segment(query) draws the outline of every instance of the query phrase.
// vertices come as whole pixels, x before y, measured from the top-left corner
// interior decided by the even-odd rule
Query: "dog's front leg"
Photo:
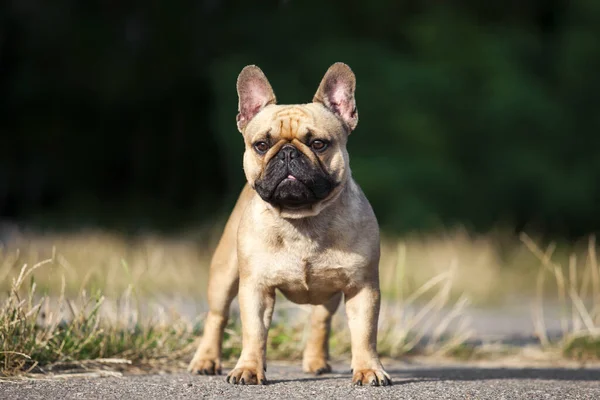
[[[241,314],[243,339],[242,344],[242,352],[235,369],[230,372],[227,377],[227,382],[234,384],[267,384],[265,373],[266,369],[266,344],[268,331],[271,321],[275,300],[275,290],[257,286],[253,282],[240,280],[239,301]]]
[[[389,376],[384,370],[376,350],[377,340],[377,326],[380,303],[380,292],[377,286],[368,285],[360,287],[355,287],[345,291],[346,309],[351,337],[352,359],[351,365],[353,373],[352,382],[356,385],[362,385],[385,386],[391,384],[391,380]]]
[[[331,371],[331,367],[329,363],[329,338],[331,327],[331,322],[333,315],[338,307],[343,293],[340,292],[335,294],[323,304],[313,306],[311,315],[310,326],[310,334],[303,353],[303,370],[306,372],[311,372],[317,375]]]

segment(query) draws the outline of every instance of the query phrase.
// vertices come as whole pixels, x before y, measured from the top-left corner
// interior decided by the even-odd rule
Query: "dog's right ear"
[[[240,72],[237,82],[237,90],[239,101],[238,107],[237,124],[239,131],[243,133],[244,129],[253,117],[265,107],[270,104],[276,104],[276,98],[272,88],[266,77],[260,68],[254,65],[248,65]]]

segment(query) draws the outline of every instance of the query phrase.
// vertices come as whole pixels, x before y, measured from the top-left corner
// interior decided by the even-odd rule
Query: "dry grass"
[[[91,295],[84,289],[75,300],[65,296],[66,283],[63,278],[58,298],[37,297],[34,273],[52,264],[52,258],[30,266],[24,265],[13,282],[8,297],[0,309],[0,377],[11,377],[33,373],[57,373],[91,371],[115,371],[140,372],[154,370],[182,370],[191,357],[202,325],[174,312],[154,307],[142,308],[132,285],[122,296],[110,302],[99,292]],[[408,306],[422,294],[442,284],[438,295],[434,296],[417,315],[393,314],[400,309],[383,306],[380,351],[385,356],[396,356],[420,349],[419,354],[443,353],[455,345],[460,345],[467,336],[453,334],[447,339],[441,336],[450,320],[458,317],[465,302],[459,302],[453,309],[453,313],[441,319],[436,331],[438,335],[430,339],[425,347],[419,345],[429,324],[419,328],[421,321],[435,319],[437,309],[446,305],[447,295],[451,282],[445,274],[435,278],[407,299]],[[268,352],[270,359],[300,359],[308,333],[305,319],[289,316],[286,311],[298,311],[298,307],[285,302],[278,308],[276,318],[269,333]],[[331,344],[332,356],[347,358],[350,352],[350,339],[344,316],[335,318]],[[234,315],[225,331],[224,348],[224,359],[232,362],[239,356],[241,348],[240,320]],[[308,312],[308,306],[299,308]]]
[[[114,235],[94,233],[70,235],[32,236],[22,238],[0,252],[0,285],[7,294],[0,310],[0,374],[8,376],[30,372],[49,372],[75,368],[87,370],[96,368],[149,370],[153,368],[182,369],[192,354],[202,326],[203,315],[180,314],[178,306],[191,300],[203,305],[208,262],[212,250],[207,246],[203,249],[192,239],[171,240],[149,237],[130,240]],[[456,266],[428,280],[415,290],[405,289],[391,293],[382,306],[380,346],[383,355],[395,356],[416,351],[428,353],[443,351],[469,336],[466,327],[455,336],[446,330],[450,322],[459,319],[467,302],[463,296],[454,304],[449,296],[456,277]],[[269,334],[269,358],[299,359],[308,336],[306,318],[298,318],[298,313],[308,314],[310,307],[297,306],[285,301],[278,301],[277,314]],[[331,351],[334,356],[348,356],[350,348],[349,334],[343,311],[334,320],[334,332],[331,339]],[[241,343],[239,318],[234,315],[225,333],[224,359],[234,360],[239,354]],[[395,261],[393,279],[399,283],[406,274],[406,261],[400,245],[392,256]],[[432,326],[436,327],[433,337],[423,338]],[[441,314],[442,308],[450,309],[450,313]]]
[[[204,298],[210,258],[220,232],[220,226],[202,232],[184,235],[175,238],[153,235],[146,235],[133,238],[111,233],[93,231],[64,234],[33,234],[17,237],[8,245],[0,249],[0,290],[9,290],[11,278],[17,275],[21,266],[26,263],[30,265],[52,257],[53,263],[37,276],[38,290],[56,293],[56,288],[60,288],[62,275],[65,275],[67,295],[77,295],[83,287],[101,289],[105,295],[114,297],[125,291],[131,283],[139,292],[149,295],[171,295],[175,292],[180,296],[195,299]],[[431,278],[447,271],[450,260],[454,260],[455,266],[451,297],[455,300],[465,293],[479,305],[496,302],[506,297],[506,288],[512,288],[515,293],[534,294],[538,263],[534,255],[517,240],[506,234],[473,235],[461,229],[447,233],[423,236],[415,235],[401,238],[386,237],[382,240],[381,279],[384,296],[392,300],[401,297],[403,293],[416,290]],[[580,257],[587,249],[580,246],[568,247],[555,249],[554,258],[560,262],[566,262],[573,251]],[[402,276],[397,275],[399,251],[403,253]]]
[[[7,376],[29,372],[52,372],[71,368],[125,370],[182,369],[191,357],[202,325],[208,265],[218,232],[208,241],[202,235],[175,239],[147,236],[133,239],[105,233],[89,232],[67,235],[33,235],[17,238],[10,245],[0,249],[0,288],[5,294],[0,311],[0,374]],[[553,346],[545,332],[543,308],[547,301],[557,301],[563,311],[564,340],[559,343],[566,356],[580,359],[598,357],[598,328],[600,324],[600,277],[594,240],[588,243],[585,254],[579,247],[559,249],[553,244],[545,251],[540,250],[532,239],[523,236],[524,246],[492,235],[474,236],[460,230],[446,235],[384,240],[382,244],[381,279],[383,299],[380,321],[379,351],[384,355],[394,357],[409,354],[453,355],[462,358],[475,352],[464,342],[474,335],[465,312],[471,303],[488,304],[500,298],[525,294],[535,301],[534,314],[541,342],[547,349]],[[274,322],[269,334],[269,358],[299,359],[307,338],[307,315],[310,308],[278,300]],[[342,307],[334,319],[331,350],[334,357],[348,357],[350,350],[349,334]],[[225,333],[224,357],[232,362],[239,354],[241,343],[239,318],[234,315]]]
[[[457,258],[450,258],[446,260],[446,269],[439,272],[414,290],[405,290],[405,284],[407,273],[407,245],[402,242],[397,244],[396,263],[394,267],[387,270],[388,275],[382,281],[382,291],[392,294],[394,301],[382,303],[381,320],[386,321],[387,329],[381,329],[381,339],[380,352],[393,357],[411,352],[418,348],[429,353],[446,353],[451,349],[463,343],[471,337],[473,333],[469,328],[469,320],[464,315],[464,311],[469,303],[469,297],[463,293],[454,303],[451,298],[451,293],[456,284],[457,272]],[[451,331],[447,330],[453,322],[457,326]]]
[[[511,266],[502,260],[497,243],[489,236],[480,236],[472,235],[461,229],[447,234],[431,235],[424,237],[415,235],[403,238],[399,241],[395,238],[384,238],[382,245],[381,275],[382,289],[385,295],[402,298],[407,291],[412,291],[428,282],[431,278],[447,272],[450,264],[452,264],[452,278],[453,282],[451,296],[457,298],[466,292],[472,299],[486,300],[496,295],[493,291],[499,280],[506,278],[507,271]]]
[[[61,278],[65,276],[67,295],[76,296],[85,288],[99,289],[108,297],[118,296],[132,284],[140,294],[151,296],[162,295],[204,299],[210,258],[220,232],[218,227],[199,234],[189,234],[174,238],[148,235],[131,238],[112,233],[92,231],[66,234],[31,234],[14,238],[10,244],[0,249],[0,290],[10,290],[10,279],[16,276],[23,264],[32,265],[44,259],[54,260],[36,278],[39,292],[53,294],[61,287]],[[416,290],[432,278],[448,271],[450,261],[454,266],[450,298],[454,300],[465,294],[478,304],[485,304],[504,298],[508,287],[519,293],[534,293],[538,262],[517,240],[505,240],[510,235],[473,235],[461,229],[445,234],[422,236],[415,235],[402,238],[386,237],[382,240],[382,254],[380,268],[383,296],[391,300],[401,299],[408,293]],[[397,263],[400,256],[402,263]],[[560,252],[566,254],[568,249]]]
[[[21,266],[25,264],[33,265],[41,260],[49,259],[53,260],[42,272],[36,275],[38,290],[44,293],[56,295],[61,287],[63,276],[66,284],[65,291],[68,296],[77,296],[84,288],[100,290],[107,296],[115,297],[125,291],[132,284],[139,293],[151,295],[176,293],[180,296],[189,296],[195,298],[203,295],[205,291],[212,245],[200,245],[202,237],[179,238],[175,239],[150,235],[136,238],[130,238],[116,234],[95,231],[81,233],[38,235],[28,235],[24,237],[16,237],[12,243],[4,248],[0,247],[0,290],[10,290],[10,282],[19,272]]]
[[[85,369],[92,365],[127,365],[146,366],[176,359],[179,353],[191,351],[191,345],[196,333],[191,325],[176,315],[165,313],[155,313],[149,318],[144,318],[132,304],[130,290],[116,301],[124,306],[115,308],[106,306],[106,298],[99,292],[90,295],[84,289],[76,299],[65,298],[64,289],[66,285],[64,279],[56,300],[46,297],[38,298],[36,291],[37,285],[34,278],[34,272],[48,264],[53,260],[46,260],[32,266],[24,265],[12,283],[9,295],[0,309],[0,377],[31,372],[46,372],[77,367]]]
[[[552,243],[544,250],[537,246],[531,238],[523,234],[521,238],[526,247],[538,258],[541,267],[538,273],[536,285],[536,301],[532,309],[536,331],[542,345],[547,348],[557,348],[562,349],[564,356],[582,361],[593,360],[600,360],[600,267],[597,257],[595,236],[591,236],[588,242],[587,253],[583,259],[575,253],[571,254],[567,264],[562,264],[554,260],[553,255],[557,245]],[[549,298],[555,299],[558,303],[560,313],[562,334],[558,343],[554,343],[547,337],[544,310],[545,300]],[[548,276],[552,277],[549,283],[554,291],[552,295],[545,294],[548,289],[546,281]]]

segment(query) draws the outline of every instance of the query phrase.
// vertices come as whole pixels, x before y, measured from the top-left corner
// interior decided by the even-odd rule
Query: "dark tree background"
[[[245,64],[258,64],[269,77],[281,103],[309,101],[328,65],[341,60],[353,67],[358,79],[357,96],[360,124],[349,140],[354,174],[373,204],[383,227],[393,231],[430,230],[461,223],[480,232],[501,224],[517,229],[527,227],[547,234],[573,237],[600,230],[600,4],[597,0],[419,1],[301,1],[297,0],[262,2],[214,0],[150,1],[7,0],[0,7],[0,219],[52,228],[93,225],[123,229],[140,228],[174,229],[201,224],[227,212],[245,179],[241,170],[242,139],[235,126],[237,74]]]

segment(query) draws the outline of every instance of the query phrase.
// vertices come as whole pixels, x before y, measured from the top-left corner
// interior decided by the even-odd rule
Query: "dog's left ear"
[[[355,94],[356,82],[355,76],[349,66],[343,63],[339,62],[334,64],[327,70],[313,99],[313,102],[321,103],[340,118],[346,125],[350,132],[356,128],[358,121],[358,116],[354,94]]]
[[[237,89],[239,101],[238,107],[237,124],[239,131],[243,133],[246,126],[255,115],[268,105],[276,103],[276,98],[272,88],[266,77],[260,68],[254,65],[248,65],[240,72],[237,82]]]

